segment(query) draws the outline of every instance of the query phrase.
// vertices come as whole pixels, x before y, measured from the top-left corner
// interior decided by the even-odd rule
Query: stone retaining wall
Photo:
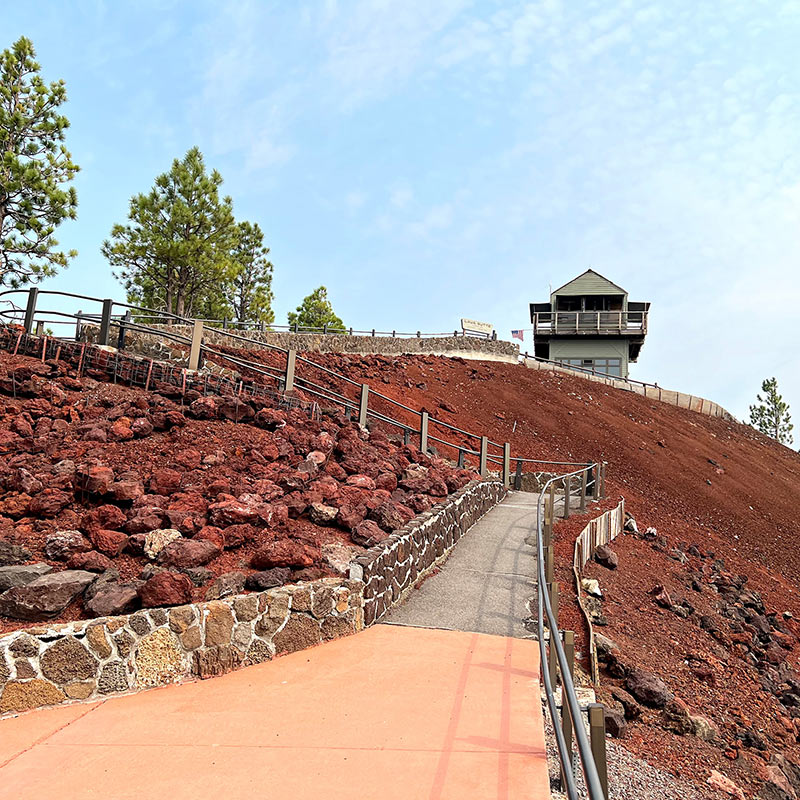
[[[206,678],[356,632],[364,627],[362,585],[337,577],[218,600],[177,607],[147,609],[128,615],[62,624],[42,625],[15,632],[0,638],[0,715],[76,700],[99,699],[114,694],[173,683],[193,677]]]
[[[350,578],[364,582],[364,624],[369,625],[379,620],[383,615],[436,566],[443,561],[464,533],[506,495],[507,491],[502,482],[489,481],[485,482],[474,481],[455,493],[442,504],[416,517],[385,540],[351,562]]]
[[[204,343],[210,346],[222,345],[244,349],[258,349],[264,344],[305,352],[336,353],[365,355],[370,354],[393,356],[404,354],[416,354],[454,356],[477,360],[500,361],[516,364],[519,358],[519,346],[509,342],[469,336],[417,337],[357,336],[330,334],[295,334],[287,332],[267,332],[251,331],[234,333],[247,337],[248,341],[232,338],[218,329],[206,327],[204,331]],[[158,341],[154,336],[141,332],[128,331],[126,335],[126,349],[153,358],[172,358],[178,348],[167,341]],[[151,327],[191,338],[192,330],[187,326],[170,326],[152,325]],[[83,328],[86,341],[97,341],[98,326],[88,325]],[[116,346],[116,328],[109,343]],[[188,358],[188,348],[184,354]]]

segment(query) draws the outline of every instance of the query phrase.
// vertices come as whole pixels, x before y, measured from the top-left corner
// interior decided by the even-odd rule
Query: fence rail
[[[274,383],[275,391],[286,393],[299,390],[318,400],[339,405],[348,413],[356,413],[359,424],[365,425],[370,418],[401,428],[406,444],[418,438],[421,451],[427,453],[432,441],[457,454],[459,466],[466,466],[466,458],[476,457],[478,470],[482,476],[488,475],[490,465],[497,465],[507,487],[511,480],[510,444],[491,441],[487,436],[464,430],[432,416],[427,411],[414,409],[351,378],[301,356],[295,350],[252,339],[228,329],[214,329],[235,344],[240,341],[253,342],[277,356],[278,366],[244,358],[240,353],[230,353],[221,345],[211,347],[202,340],[205,322],[109,299],[58,291],[43,290],[33,287],[26,290],[11,290],[0,292],[0,303],[7,303],[11,308],[0,307],[0,319],[21,324],[27,334],[44,333],[43,327],[51,314],[59,325],[75,325],[74,339],[80,339],[85,326],[90,323],[97,326],[97,345],[108,346],[112,341],[112,334],[116,334],[115,344],[118,351],[124,351],[126,334],[131,331],[144,334],[188,352],[188,369],[193,372],[199,369],[204,360],[230,365]],[[51,296],[99,304],[100,311],[43,311],[37,307],[40,296]],[[189,328],[189,336],[163,324],[156,328],[145,323],[150,319],[167,320]],[[336,388],[323,385],[322,381],[332,379],[337,382]],[[526,463],[540,463],[535,459],[526,459]],[[354,390],[355,396],[348,396],[347,389]],[[557,463],[568,466],[565,462],[543,462],[548,464]],[[455,436],[463,437],[462,441],[453,441]],[[402,415],[409,415],[411,419],[401,419]]]
[[[647,312],[643,311],[561,311],[537,312],[532,316],[534,335],[559,334],[592,334],[596,335],[628,333],[642,335],[647,333]]]
[[[554,562],[552,534],[556,508],[555,496],[556,482],[562,482],[564,487],[564,518],[569,516],[573,494],[577,489],[580,508],[584,510],[587,497],[598,499],[605,495],[605,461],[549,478],[540,494],[537,506],[537,625],[541,664],[540,672],[548,711],[552,722],[561,769],[561,788],[569,800],[577,800],[580,796],[577,785],[572,746],[573,735],[589,800],[608,800],[608,782],[606,766],[604,708],[599,704],[592,704],[586,709],[582,708],[573,681],[575,647],[573,631],[559,630],[558,619],[559,585],[554,580]],[[561,680],[561,712],[559,716],[555,686]],[[584,724],[584,712],[588,713],[590,732],[588,736]]]

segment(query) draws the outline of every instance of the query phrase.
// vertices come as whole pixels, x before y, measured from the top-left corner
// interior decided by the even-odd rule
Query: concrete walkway
[[[437,574],[429,578],[400,605],[391,610],[385,621],[393,624],[478,632],[515,637],[530,637],[523,622],[533,615],[535,607],[528,604],[535,600],[536,586],[536,516],[538,495],[524,492],[513,492],[487,514],[461,539]]]
[[[537,644],[532,641],[470,633],[377,625],[364,632],[216,678],[92,703],[43,710],[0,721],[0,783],[3,797],[113,798],[117,800],[275,797],[308,800],[338,795],[387,800],[479,800],[483,798],[539,800],[550,797],[539,695]]]

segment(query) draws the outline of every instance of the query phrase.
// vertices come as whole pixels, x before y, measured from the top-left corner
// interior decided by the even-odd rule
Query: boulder
[[[144,493],[144,487],[140,480],[136,479],[120,479],[112,484],[110,488],[111,496],[118,502],[132,502],[140,498]]]
[[[266,543],[251,556],[250,565],[256,570],[264,570],[274,567],[309,567],[315,562],[315,554],[311,547],[289,538]]]
[[[659,606],[666,609],[673,609],[673,601],[669,594],[662,584],[658,584],[649,592],[654,602]]]
[[[54,517],[71,503],[73,498],[70,493],[57,489],[49,488],[42,491],[31,499],[29,513],[34,516],[46,518],[50,518]]]
[[[246,577],[245,586],[248,590],[255,591],[261,591],[283,585],[290,579],[291,573],[290,569],[283,567],[276,567],[252,573]]]
[[[200,419],[215,419],[218,415],[217,403],[213,397],[200,397],[192,402],[189,407],[188,413],[195,418]]]
[[[321,526],[325,526],[333,524],[337,516],[338,512],[337,508],[320,503],[312,503],[310,507],[310,518],[313,523]]]
[[[214,543],[221,551],[226,545],[226,538],[223,532],[220,528],[213,526],[204,526],[196,533],[195,533],[193,538],[199,540],[205,540]]]
[[[168,496],[178,491],[181,483],[181,473],[173,469],[167,468],[153,470],[148,484],[149,489],[152,494]]]
[[[400,504],[390,500],[383,503],[370,513],[370,517],[385,531],[390,533],[403,526],[408,519],[401,509]]]
[[[224,548],[232,549],[240,546],[248,542],[256,542],[259,537],[259,529],[250,524],[236,524],[225,527],[221,532],[221,535]],[[211,526],[206,526],[204,530],[209,529],[213,531],[219,531],[219,528],[215,528]],[[199,533],[195,538],[209,538],[207,537],[199,537]]]
[[[599,545],[595,551],[594,558],[597,563],[611,570],[617,569],[618,565],[618,555],[607,545]]]
[[[98,465],[87,468],[82,468],[78,470],[78,476],[80,480],[80,486],[83,490],[92,494],[105,495],[109,493],[114,482],[114,473],[112,469],[103,465]]]
[[[369,490],[375,490],[377,487],[374,479],[364,474],[353,474],[348,477],[345,484],[359,488]]]
[[[193,583],[186,575],[168,571],[164,571],[156,574],[143,584],[138,591],[141,602],[144,607],[153,607],[179,605],[191,603]]]
[[[628,724],[625,715],[614,708],[606,707],[604,712],[605,724],[605,731],[614,738],[623,738],[627,731]]]
[[[68,569],[77,569],[100,573],[114,568],[113,562],[105,555],[95,550],[90,551],[74,553],[67,562]]]
[[[666,685],[658,676],[637,668],[632,668],[629,673],[626,680],[625,687],[639,702],[654,708],[662,708],[674,697]]]
[[[67,561],[73,554],[81,552],[85,552],[91,549],[89,541],[84,537],[82,533],[76,530],[60,530],[48,536],[45,543],[45,554],[48,559],[60,561]]]
[[[199,587],[204,585],[214,578],[214,574],[210,569],[200,566],[202,567],[194,567],[184,568],[179,570],[190,579],[195,586]],[[161,571],[163,568],[152,566],[157,570]]]
[[[133,421],[128,431],[129,434],[138,438],[145,438],[153,433],[154,427],[152,423],[145,417],[140,417]],[[114,431],[114,426],[112,426],[112,434]]]
[[[217,600],[225,597],[242,593],[244,590],[246,577],[244,573],[239,571],[232,571],[219,576],[211,585],[208,589],[205,596],[205,600]]]
[[[154,560],[167,545],[182,538],[182,534],[174,529],[168,528],[152,530],[146,534],[143,551],[145,556]]]
[[[715,741],[719,738],[720,732],[716,724],[710,719],[704,716],[696,715],[691,715],[690,719],[692,726],[692,733],[701,740],[709,742]]]
[[[0,541],[0,566],[5,566],[19,564],[29,561],[32,557],[31,552],[24,547],[5,541]]]
[[[60,572],[51,572],[24,585],[12,588],[0,595],[0,614],[11,618],[38,621],[49,619],[56,616],[62,611],[96,579],[96,575],[90,572],[81,570],[67,570]]]
[[[85,602],[84,606],[89,616],[95,617],[112,616],[131,613],[139,607],[140,603],[138,591],[140,584],[135,582],[115,583],[96,593]]]
[[[362,504],[354,505],[353,504],[343,505],[338,509],[336,521],[342,528],[352,531],[356,526],[366,518],[367,512],[366,506]]]
[[[82,522],[84,529],[89,531],[95,528],[102,528],[112,530],[120,530],[127,520],[126,514],[116,506],[109,504],[104,504],[84,515]]]
[[[663,727],[679,735],[686,735],[695,732],[695,727],[685,703],[678,698],[673,698],[667,701],[662,712],[662,723]]]
[[[626,719],[631,720],[637,719],[641,716],[642,710],[640,706],[632,695],[620,687],[611,687],[611,693],[613,698],[622,705]]]
[[[128,543],[129,537],[124,533],[114,530],[96,529],[89,532],[89,538],[96,549],[105,555],[113,557],[118,555],[124,551]]]
[[[213,542],[202,539],[187,539],[181,538],[167,544],[159,553],[157,557],[157,563],[162,566],[173,568],[187,568],[201,566],[210,562],[221,553],[221,549]]]
[[[208,509],[209,522],[213,525],[223,528],[233,524],[252,523],[259,519],[259,510],[257,505],[243,502],[233,497],[227,496],[222,499],[218,499],[217,503],[211,504]]]
[[[385,531],[374,520],[363,520],[351,531],[351,538],[354,543],[367,548],[374,546],[387,538],[390,534]]]
[[[0,567],[0,593],[4,592],[16,586],[21,586],[29,583],[37,578],[52,572],[52,567],[42,562],[28,565],[15,565]]]

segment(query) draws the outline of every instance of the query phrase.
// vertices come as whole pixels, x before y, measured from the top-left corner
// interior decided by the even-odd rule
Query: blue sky
[[[80,250],[69,269],[44,287],[123,298],[99,250],[113,223],[124,220],[128,201],[195,144],[222,174],[238,218],[259,222],[273,251],[277,322],[314,288],[324,282],[340,316],[355,328],[452,331],[462,316],[491,321],[506,339],[512,328],[528,327],[527,302],[547,299],[548,292],[590,266],[628,289],[632,299],[652,301],[651,331],[632,376],[707,396],[743,417],[763,378],[774,374],[800,420],[800,285],[797,278],[800,223],[800,2],[746,0],[642,2],[468,2],[464,0],[381,0],[342,2],[45,2],[3,3],[0,48],[24,34],[33,40],[46,78],[67,81],[70,150],[80,166],[78,219],[59,229],[62,245]]]

